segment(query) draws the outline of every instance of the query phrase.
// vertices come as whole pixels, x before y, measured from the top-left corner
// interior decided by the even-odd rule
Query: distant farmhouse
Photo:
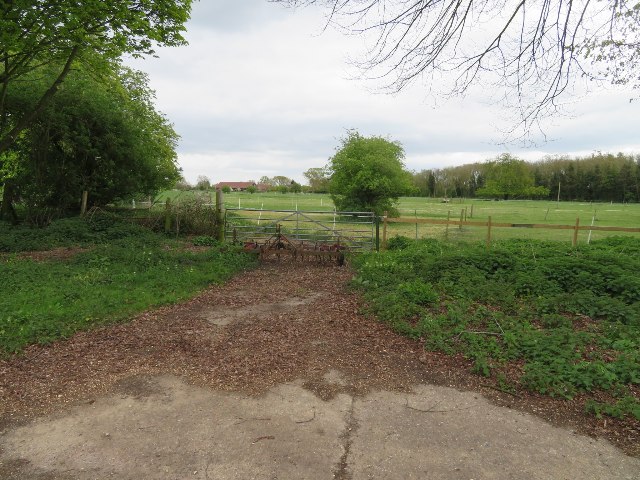
[[[270,186],[267,184],[257,184],[254,182],[220,182],[214,186],[217,189],[221,189],[225,187],[229,187],[231,191],[236,191],[240,192],[245,191],[252,186],[256,187],[257,191],[263,192],[269,190]]]

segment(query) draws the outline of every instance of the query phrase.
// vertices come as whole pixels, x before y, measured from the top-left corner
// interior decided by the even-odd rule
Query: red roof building
[[[220,182],[214,186],[216,189],[225,187],[229,187],[233,191],[244,191],[251,186],[256,186],[255,182]]]

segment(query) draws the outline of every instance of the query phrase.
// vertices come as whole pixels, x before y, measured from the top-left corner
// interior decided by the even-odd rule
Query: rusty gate
[[[293,210],[270,210],[258,209],[226,208],[225,213],[225,238],[243,243],[252,242],[258,244],[264,244],[275,235],[284,235],[290,240],[300,245],[315,245],[318,249],[331,245],[338,245],[354,252],[372,250],[376,245],[376,216],[370,212],[305,211]]]

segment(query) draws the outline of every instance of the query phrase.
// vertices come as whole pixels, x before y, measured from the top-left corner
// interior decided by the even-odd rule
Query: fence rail
[[[422,224],[440,225],[461,227],[464,226],[483,227],[487,229],[487,234],[486,241],[488,246],[492,242],[492,228],[525,228],[538,229],[561,230],[573,230],[572,243],[573,246],[577,246],[578,232],[587,230],[592,231],[626,232],[629,233],[640,233],[640,228],[636,227],[603,226],[585,225],[580,225],[580,219],[576,217],[576,221],[575,225],[559,224],[519,223],[493,222],[490,215],[486,221],[480,221],[441,219],[417,218],[391,218],[386,215],[383,218],[383,234],[382,245],[386,246],[387,238],[388,224],[398,223],[403,224],[413,224],[417,225]]]

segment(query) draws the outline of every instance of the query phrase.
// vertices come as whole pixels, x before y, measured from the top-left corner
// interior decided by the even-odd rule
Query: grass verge
[[[16,353],[31,343],[46,343],[72,335],[75,331],[124,320],[151,307],[185,300],[211,284],[221,282],[235,273],[252,265],[255,260],[233,247],[205,241],[211,247],[204,249],[191,249],[183,242],[168,239],[137,226],[123,222],[116,217],[104,215],[89,222],[78,219],[61,220],[44,229],[2,227],[0,249],[13,252],[0,257],[0,290],[6,293],[0,297],[0,354]],[[60,246],[80,246],[89,248],[65,259],[36,260],[20,255],[19,251],[44,250]],[[203,236],[197,240],[202,245]]]

